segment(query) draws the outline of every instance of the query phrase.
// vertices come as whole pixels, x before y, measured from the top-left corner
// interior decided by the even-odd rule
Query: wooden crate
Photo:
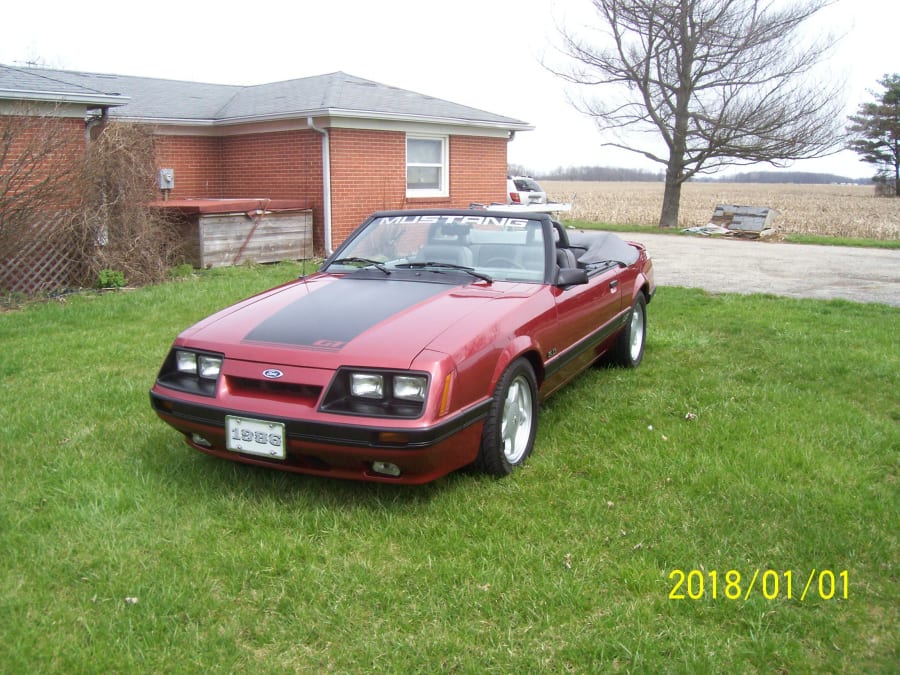
[[[205,268],[237,265],[251,261],[261,263],[306,259],[314,257],[313,215],[309,203],[291,200],[249,199],[184,199],[157,203],[156,206],[176,215],[179,219],[190,262],[196,267]]]
[[[205,268],[236,265],[250,261],[261,263],[305,259],[313,256],[312,212],[308,210],[268,211],[256,214],[240,213],[206,214],[198,218],[199,266]]]

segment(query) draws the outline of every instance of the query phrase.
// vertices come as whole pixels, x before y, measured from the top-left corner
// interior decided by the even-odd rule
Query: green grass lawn
[[[597,672],[731,672],[894,671],[898,665],[898,449],[900,445],[900,311],[885,306],[726,295],[663,287],[649,307],[649,338],[643,365],[636,371],[595,368],[544,405],[535,452],[525,468],[503,481],[462,473],[416,489],[335,481],[237,465],[193,451],[150,411],[147,392],[175,334],[197,319],[246,295],[297,276],[298,265],[209,271],[191,279],[128,292],[75,296],[0,315],[0,672]]]

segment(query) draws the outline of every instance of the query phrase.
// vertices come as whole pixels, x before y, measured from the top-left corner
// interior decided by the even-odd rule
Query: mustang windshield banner
[[[375,221],[375,225],[414,225],[418,224],[429,225],[473,227],[477,229],[494,229],[498,230],[517,229],[524,229],[531,221],[527,218],[463,215],[422,215],[406,216],[400,215],[379,218]]]

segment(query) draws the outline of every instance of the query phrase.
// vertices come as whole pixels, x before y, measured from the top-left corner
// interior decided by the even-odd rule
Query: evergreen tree
[[[900,196],[900,74],[884,75],[879,83],[884,89],[880,92],[871,92],[877,101],[860,104],[857,115],[849,117],[851,123],[848,130],[852,138],[848,147],[861,155],[862,160],[878,167],[874,180],[888,188],[887,192],[895,196]]]

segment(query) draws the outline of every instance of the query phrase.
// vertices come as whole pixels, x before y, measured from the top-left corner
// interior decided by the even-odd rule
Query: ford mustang
[[[652,262],[645,248],[608,233],[566,229],[546,214],[483,210],[420,210],[373,213],[313,274],[252,297],[200,321],[176,337],[150,393],[152,408],[195,449],[226,459],[307,474],[383,482],[424,483],[466,466],[503,477],[525,462],[535,443],[540,402],[595,362],[603,361],[634,368],[643,360],[648,305],[655,291]]]

